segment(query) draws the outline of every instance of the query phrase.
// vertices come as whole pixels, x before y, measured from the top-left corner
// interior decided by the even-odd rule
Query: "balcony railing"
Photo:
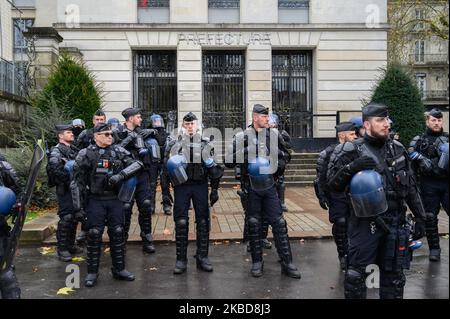
[[[449,62],[448,54],[426,54],[420,55],[416,54],[412,54],[411,53],[410,58],[411,63],[416,64],[448,64]]]
[[[0,91],[20,96],[24,96],[24,93],[19,81],[20,76],[18,68],[14,66],[14,64],[3,59],[0,59]]]
[[[419,92],[421,93],[422,100],[426,102],[439,101],[449,101],[449,91],[447,90],[425,90],[427,91],[423,91]]]

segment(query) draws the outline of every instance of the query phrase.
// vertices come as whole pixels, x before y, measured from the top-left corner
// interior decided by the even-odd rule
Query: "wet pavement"
[[[137,298],[154,299],[162,298],[175,299],[196,298],[239,299],[243,298],[274,299],[294,298],[309,299],[343,299],[343,284],[344,274],[339,270],[335,244],[331,239],[320,240],[292,240],[292,248],[295,262],[302,274],[302,280],[292,279],[281,275],[275,249],[265,250],[264,276],[260,278],[252,278],[249,272],[251,264],[250,256],[246,251],[246,245],[233,241],[217,242],[210,245],[210,259],[214,267],[214,272],[208,273],[196,270],[194,256],[196,243],[190,242],[188,252],[189,258],[187,274],[173,276],[172,272],[175,261],[175,245],[171,243],[160,243],[156,245],[157,253],[152,255],[143,255],[140,244],[128,244],[127,259],[127,268],[137,276],[135,282],[123,282],[112,279],[110,272],[111,263],[108,249],[102,253],[100,276],[97,286],[93,288],[84,288],[83,282],[86,271],[86,261],[67,263],[60,262],[54,253],[42,255],[40,246],[22,246],[16,259],[16,271],[22,290],[22,298],[94,299],[101,298]],[[426,245],[415,252],[415,257],[410,270],[406,271],[407,281],[404,298],[425,299],[449,298],[448,236],[441,237],[442,257],[440,264],[428,262],[428,249]],[[66,286],[66,265],[80,265],[81,279],[81,287],[68,295],[57,295],[58,290]],[[378,289],[369,289],[368,298],[378,298]]]

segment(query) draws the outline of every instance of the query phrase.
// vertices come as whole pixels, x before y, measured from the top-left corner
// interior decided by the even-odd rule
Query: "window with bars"
[[[155,8],[160,8],[169,7],[170,5],[170,0],[138,0],[138,8],[148,8],[150,7]]]
[[[211,8],[240,8],[240,0],[208,0],[208,7]]]
[[[278,0],[278,9],[279,23],[309,23],[309,0]]]
[[[278,4],[279,8],[309,8],[309,0],[278,0]]]
[[[169,23],[170,17],[170,0],[138,0],[138,19],[139,23]]]
[[[240,0],[208,0],[208,19],[209,23],[239,23],[240,19]]]

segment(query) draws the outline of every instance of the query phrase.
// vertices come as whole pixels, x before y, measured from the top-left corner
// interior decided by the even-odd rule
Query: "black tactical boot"
[[[112,266],[111,270],[113,278],[118,280],[131,281],[135,280],[135,276],[131,273],[125,269],[125,253],[124,249],[125,245],[124,236],[124,229],[121,225],[113,226],[113,229],[108,229],[108,234],[110,238],[110,247],[112,262]]]
[[[71,238],[71,234],[73,226],[73,215],[65,215],[60,217],[60,219],[58,223],[56,235],[57,239],[57,255],[61,261],[68,262],[72,260],[72,256],[69,250],[69,243]]]
[[[97,283],[99,265],[101,250],[102,239],[102,235],[99,230],[93,228],[88,231],[87,240],[87,269],[88,273],[85,279],[85,287],[92,287]]]
[[[176,274],[181,274],[185,272],[187,267],[187,257],[188,235],[188,229],[189,225],[187,219],[180,219],[175,222],[176,252],[176,264],[173,273]]]
[[[437,218],[434,214],[430,213],[427,213],[426,224],[426,234],[429,247],[430,251],[429,258],[430,261],[436,262],[440,261],[440,255],[441,251],[440,246],[440,240],[438,232],[438,222]]]
[[[379,291],[380,299],[403,299],[404,289],[405,284],[406,280],[403,272],[386,272],[381,270],[380,277],[380,289]]]
[[[163,203],[163,210],[164,214],[170,216],[172,213],[172,206],[167,204]]]
[[[197,247],[196,260],[197,268],[207,272],[212,272],[213,268],[208,258],[209,240],[209,220],[203,219],[197,222],[197,241],[196,239]]]
[[[273,224],[272,227],[275,243],[280,260],[281,268],[282,273],[292,278],[299,279],[301,278],[301,274],[296,267],[292,262],[292,254],[288,236],[287,226],[286,221],[282,218],[281,218]]]
[[[262,234],[261,227],[261,221],[253,217],[248,217],[248,234],[249,242],[251,250],[252,262],[251,275],[254,277],[261,277],[263,274],[263,264],[262,249],[261,232]]]
[[[367,287],[365,282],[365,278],[364,269],[356,269],[349,267],[345,274],[344,285],[344,293],[346,299],[366,299],[367,291]]]
[[[21,297],[21,292],[14,270],[14,266],[12,266],[9,270],[5,271],[0,274],[0,299],[20,299]]]
[[[143,241],[143,251],[150,254],[155,253],[155,248],[153,242],[153,238],[151,233],[146,234],[142,233],[141,232],[141,237]]]

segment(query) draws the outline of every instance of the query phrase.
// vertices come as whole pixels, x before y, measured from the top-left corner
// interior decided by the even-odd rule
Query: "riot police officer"
[[[315,193],[321,207],[326,210],[329,210],[329,221],[333,224],[332,228],[332,232],[337,248],[341,270],[345,270],[346,266],[347,246],[347,220],[350,214],[350,204],[346,194],[338,192],[330,192],[327,186],[327,172],[331,154],[332,154],[337,144],[332,144],[322,151],[318,157],[316,170],[317,174],[314,183]],[[352,122],[342,122],[335,127],[339,144],[353,141],[356,137],[356,133],[355,128]]]
[[[245,131],[235,135],[232,146],[233,150],[228,152],[225,163],[227,167],[231,168],[240,163],[242,177],[248,180],[249,187],[248,196],[248,235],[251,249],[252,263],[251,274],[255,277],[263,276],[262,239],[262,223],[265,218],[271,225],[275,243],[280,260],[282,273],[293,278],[301,278],[300,272],[292,262],[292,254],[288,236],[287,224],[282,215],[281,203],[276,190],[274,175],[285,168],[279,166],[286,162],[279,160],[284,158],[286,150],[282,148],[283,138],[277,130],[268,129],[269,109],[257,103],[253,109],[253,122]],[[271,155],[271,161],[267,157]],[[232,157],[230,160],[230,152]]]
[[[174,186],[174,205],[173,214],[175,225],[176,251],[176,262],[173,274],[181,274],[185,272],[187,267],[187,254],[189,223],[189,207],[192,199],[195,212],[197,252],[195,256],[197,268],[210,273],[213,269],[208,257],[210,225],[210,210],[208,204],[208,178],[211,186],[210,201],[212,207],[219,199],[218,191],[220,180],[223,174],[223,168],[214,159],[214,146],[198,132],[198,120],[195,114],[189,112],[183,118],[182,130],[178,137],[168,144],[165,155],[165,161],[168,174]]]
[[[328,185],[331,191],[348,192],[352,205],[352,211],[348,224],[348,262],[344,284],[345,298],[366,298],[367,287],[365,280],[368,265],[376,264],[380,271],[380,297],[384,299],[403,298],[405,279],[403,269],[408,269],[411,255],[408,244],[411,229],[406,221],[406,202],[415,217],[414,237],[418,239],[424,235],[424,211],[406,150],[399,142],[389,139],[388,109],[384,104],[370,103],[361,110],[366,131],[364,138],[338,145],[331,156],[328,171]]]
[[[152,205],[153,201],[150,183],[150,177],[151,167],[155,165],[149,155],[149,150],[144,141],[149,138],[154,138],[158,131],[151,129],[142,129],[140,126],[142,122],[141,110],[137,108],[128,108],[122,111],[122,115],[125,119],[124,127],[118,127],[114,132],[114,140],[115,144],[121,146],[131,153],[131,156],[136,160],[142,161],[144,165],[143,169],[137,176],[137,183],[135,193],[135,197],[137,204],[139,213],[138,220],[141,232],[140,234],[143,244],[143,251],[146,253],[155,253],[155,248],[153,243],[151,217],[153,209]],[[131,221],[132,211],[134,200],[124,204],[125,222],[125,237],[127,240]]]
[[[364,137],[365,133],[365,129],[363,123],[362,117],[354,117],[350,119],[350,122],[352,122],[355,128],[355,131],[358,139],[359,138]]]
[[[121,129],[123,126],[117,118],[110,118],[109,120],[108,118],[107,124],[111,125],[112,130],[115,131],[113,130]]]
[[[155,137],[147,140],[148,145],[151,150],[150,154],[155,165],[151,165],[150,184],[153,202],[152,205],[154,214],[155,207],[156,189],[158,176],[160,178],[160,182],[162,194],[162,202],[164,214],[171,215],[173,199],[169,187],[169,177],[167,176],[167,172],[164,168],[164,157],[168,134],[165,129],[163,118],[157,114],[150,115],[150,128],[157,130],[157,133]]]
[[[426,233],[430,252],[429,261],[440,261],[440,249],[438,229],[438,216],[441,205],[448,215],[449,201],[448,168],[448,133],[443,131],[442,112],[434,108],[428,113],[426,122],[427,128],[424,133],[413,138],[411,142],[408,150],[413,160],[415,170],[419,178],[422,199],[426,213]]]
[[[88,232],[87,245],[87,267],[88,273],[85,280],[85,286],[90,287],[94,286],[97,280],[101,250],[102,236],[105,226],[107,226],[112,260],[112,274],[115,279],[130,281],[135,279],[134,275],[125,269],[125,242],[123,204],[119,199],[119,190],[121,184],[142,169],[142,163],[133,159],[130,153],[123,148],[112,144],[113,138],[111,128],[108,124],[102,123],[94,126],[94,137],[95,143],[80,151],[76,158],[74,168],[74,179],[71,183],[73,202],[75,211],[85,210],[87,217]]]
[[[4,257],[4,253],[7,247],[9,235],[10,235],[10,228],[7,223],[6,219],[13,211],[14,205],[20,202],[19,198],[22,196],[22,190],[17,177],[16,173],[12,167],[0,153],[0,261]],[[4,299],[20,299],[21,295],[21,291],[14,271],[14,266],[10,269],[0,272],[0,296]]]
[[[91,144],[94,144],[93,136],[94,138],[93,128],[83,130],[75,141],[74,145],[80,150],[87,147]],[[105,123],[106,121],[106,114],[100,109],[94,113],[92,118],[92,122],[94,126],[101,123]]]
[[[47,173],[49,181],[49,186],[56,186],[56,192],[58,204],[58,212],[59,220],[56,233],[57,237],[57,253],[60,260],[67,262],[72,260],[72,254],[76,254],[82,252],[75,244],[75,239],[78,220],[83,222],[84,218],[82,215],[76,216],[73,207],[70,186],[71,179],[73,172],[73,166],[75,158],[79,150],[72,145],[74,139],[74,135],[72,131],[73,126],[61,124],[56,126],[59,143],[52,148],[49,158],[48,157]]]
[[[74,141],[76,141],[81,133],[85,128],[85,122],[81,119],[74,119],[72,122],[72,127],[73,127],[72,131],[74,136]]]

